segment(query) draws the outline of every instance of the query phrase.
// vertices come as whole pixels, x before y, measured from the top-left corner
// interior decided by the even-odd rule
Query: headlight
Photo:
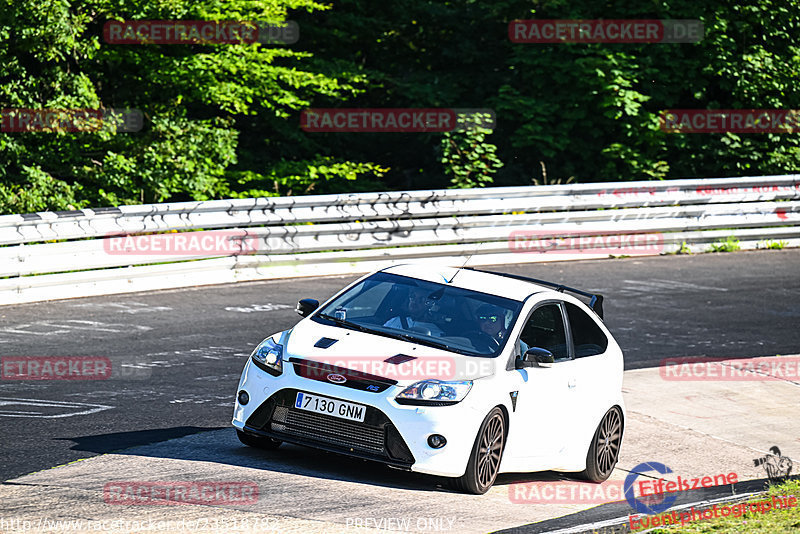
[[[252,361],[261,369],[274,376],[279,376],[282,372],[282,362],[283,346],[276,343],[271,338],[267,338],[258,345],[251,355]]]
[[[410,386],[397,395],[396,400],[399,404],[414,405],[443,406],[457,403],[464,399],[472,387],[472,381],[453,381],[425,380],[416,383]]]

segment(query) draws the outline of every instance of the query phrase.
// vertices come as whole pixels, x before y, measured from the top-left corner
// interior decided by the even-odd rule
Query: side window
[[[565,303],[575,349],[575,357],[577,358],[601,354],[606,351],[608,344],[608,340],[606,336],[593,319],[585,312],[575,305],[570,303]]]
[[[569,358],[564,325],[560,308],[557,304],[546,304],[534,310],[522,331],[520,339],[528,348],[535,347],[543,348],[551,352],[556,360],[561,360]],[[525,350],[524,344],[521,350]]]

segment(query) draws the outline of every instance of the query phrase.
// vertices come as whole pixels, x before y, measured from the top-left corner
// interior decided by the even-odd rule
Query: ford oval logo
[[[342,384],[346,382],[348,380],[343,375],[339,374],[328,374],[327,376],[327,380],[336,384]]]

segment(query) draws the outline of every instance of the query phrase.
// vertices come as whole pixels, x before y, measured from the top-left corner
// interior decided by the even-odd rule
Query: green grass
[[[731,236],[726,239],[727,240],[715,243],[711,245],[709,251],[712,252],[731,252],[735,251],[740,250],[741,246],[738,238]]]
[[[798,505],[793,508],[772,510],[763,513],[749,511],[738,518],[733,516],[699,520],[682,525],[655,528],[649,532],[664,534],[683,533],[699,534],[718,533],[765,534],[795,533],[800,532],[800,480],[795,479],[771,487],[765,494],[752,498],[745,502],[756,502],[770,499],[774,496],[795,496],[798,500]],[[724,505],[718,505],[719,509]]]

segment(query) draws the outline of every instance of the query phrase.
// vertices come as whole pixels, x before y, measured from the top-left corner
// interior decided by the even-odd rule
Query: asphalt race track
[[[233,398],[240,372],[252,348],[267,335],[290,327],[299,320],[293,309],[298,298],[309,297],[324,300],[356,276],[284,280],[0,307],[0,356],[102,356],[114,361],[114,371],[108,380],[52,381],[0,380],[0,476],[3,481],[85,458],[196,435],[184,442],[192,445],[188,459],[213,463],[217,446],[224,461],[259,470],[259,459],[238,446],[230,426]],[[800,250],[765,251],[587,261],[498,267],[494,269],[523,274],[605,294],[605,320],[626,353],[626,369],[653,368],[666,357],[705,356],[732,358],[797,354],[800,348]],[[435,489],[424,477],[353,460],[337,459],[298,447],[288,447],[285,456],[270,454],[269,468],[277,473],[303,471],[313,487],[313,480],[342,479],[369,487]]]

